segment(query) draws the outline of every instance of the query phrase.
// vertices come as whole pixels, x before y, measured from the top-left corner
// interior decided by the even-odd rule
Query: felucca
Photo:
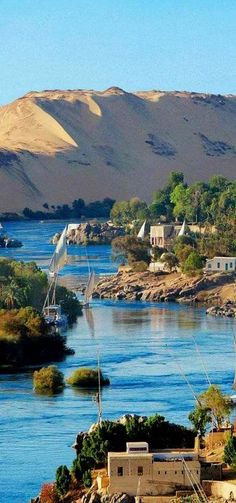
[[[56,304],[56,290],[58,275],[60,270],[67,262],[67,225],[63,231],[61,235],[57,244],[49,265],[49,277],[52,281],[49,281],[49,286],[43,308],[43,313],[45,320],[47,324],[52,324],[59,327],[66,327],[68,322],[66,314],[62,314],[61,305]]]

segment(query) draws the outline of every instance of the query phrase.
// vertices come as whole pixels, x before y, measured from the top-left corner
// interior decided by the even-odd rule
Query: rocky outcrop
[[[89,492],[82,497],[81,502],[82,503],[134,503],[135,500],[134,497],[127,495],[129,494],[123,493],[116,493],[111,495],[103,494],[93,491],[95,492]]]
[[[16,239],[11,239],[6,236],[0,236],[0,248],[15,248],[22,247],[22,242]]]
[[[212,315],[215,316],[232,317],[236,317],[236,303],[231,301],[229,301],[220,306],[219,305],[210,307],[206,310],[206,314]]]
[[[219,273],[207,274],[190,278],[180,273],[152,273],[148,271],[140,273],[129,271],[122,271],[113,276],[103,278],[96,286],[93,296],[101,299],[106,298],[121,300],[139,300],[165,302],[170,301],[174,301],[191,304],[198,302],[209,303],[213,305],[217,302],[221,303],[220,293],[222,288],[233,285],[236,278],[236,273]]]
[[[86,222],[84,223],[80,223],[76,228],[70,229],[67,233],[67,240],[69,245],[77,245],[100,244],[110,244],[115,237],[122,236],[125,234],[124,228],[120,226],[116,226],[110,222],[99,223],[95,222]],[[57,232],[52,239],[52,243],[56,244],[61,235]]]

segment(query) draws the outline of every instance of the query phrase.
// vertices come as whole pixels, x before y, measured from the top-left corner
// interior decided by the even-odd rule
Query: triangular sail
[[[185,233],[186,224],[185,219],[183,222],[180,230],[178,236],[183,236]]]
[[[143,239],[144,239],[145,235],[145,232],[146,220],[145,220],[141,227],[137,236],[138,238]]]
[[[56,273],[66,264],[67,260],[67,236],[66,238],[67,231],[67,227],[65,227],[60,237],[53,255],[50,263],[49,268],[50,273]]]
[[[85,303],[88,303],[92,296],[93,288],[94,290],[95,280],[95,275],[94,271],[92,271],[89,276],[89,278],[87,286],[85,292]]]

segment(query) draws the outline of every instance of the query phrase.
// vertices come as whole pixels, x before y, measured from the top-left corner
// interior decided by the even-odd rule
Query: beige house
[[[168,248],[172,243],[173,239],[175,239],[178,235],[180,231],[181,227],[181,225],[168,224],[157,224],[159,225],[154,225],[150,227],[150,242],[151,246],[157,246],[163,248]]]
[[[222,272],[231,272],[236,271],[236,257],[213,257],[215,258],[209,259],[206,262],[205,271],[210,272],[217,272],[215,271]]]
[[[177,237],[183,228],[183,224],[179,224],[172,223],[168,224],[162,224],[152,225],[150,228],[150,242],[151,246],[157,246],[168,249],[173,244],[173,240]],[[188,228],[191,232],[200,234],[211,233],[211,234],[216,232],[216,228],[213,226],[201,226],[197,224],[187,224]]]
[[[171,450],[167,449],[149,452],[148,444],[144,442],[127,443],[126,452],[108,452],[108,460],[109,494],[125,492],[133,496],[151,496],[175,494],[176,490],[181,489],[192,488],[192,485],[200,484],[201,474],[201,468],[197,451],[193,449],[185,449]]]

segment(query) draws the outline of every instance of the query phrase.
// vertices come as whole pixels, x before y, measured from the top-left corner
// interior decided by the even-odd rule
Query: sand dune
[[[6,106],[0,108],[0,184],[1,188],[0,211],[20,211],[26,206],[35,209],[42,209],[43,203],[54,204],[70,203],[76,198],[83,197],[86,201],[104,198],[108,196],[117,199],[125,199],[135,195],[150,201],[153,191],[162,186],[171,170],[180,170],[185,173],[187,182],[202,179],[207,180],[211,175],[220,173],[233,179],[236,175],[236,96],[220,96],[181,92],[143,91],[129,93],[115,87],[102,92],[89,90],[32,92]]]

